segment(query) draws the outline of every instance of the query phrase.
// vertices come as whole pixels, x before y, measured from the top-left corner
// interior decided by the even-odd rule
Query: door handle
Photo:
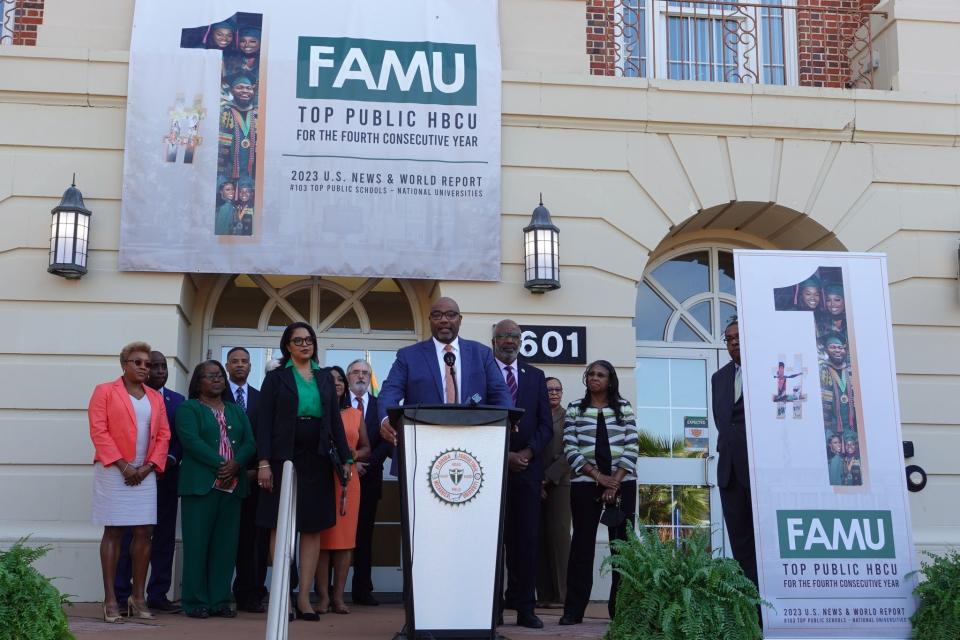
[[[704,480],[703,485],[709,488],[713,488],[715,485],[709,482],[709,471],[710,461],[716,457],[715,454],[711,454],[703,458]]]

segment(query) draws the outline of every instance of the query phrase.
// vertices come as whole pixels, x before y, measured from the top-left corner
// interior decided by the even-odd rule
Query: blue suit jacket
[[[178,466],[182,458],[182,448],[175,427],[175,416],[177,408],[185,401],[185,396],[164,387],[163,390],[163,399],[170,429],[171,435],[168,451],[168,458]]]
[[[434,341],[430,339],[400,349],[378,397],[379,424],[387,414],[387,408],[398,405],[402,399],[405,405],[420,404],[441,404],[445,402],[444,383],[437,357]],[[481,343],[459,338],[461,380],[459,380],[460,398],[465,401],[475,394],[480,394],[480,404],[512,406],[512,399],[493,356],[492,350]],[[394,453],[390,473],[397,474],[397,457]]]

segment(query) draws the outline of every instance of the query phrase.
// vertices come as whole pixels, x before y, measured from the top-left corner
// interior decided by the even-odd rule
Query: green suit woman
[[[226,374],[220,362],[209,360],[198,365],[194,370],[189,389],[189,400],[180,405],[176,415],[176,426],[183,450],[179,476],[184,560],[182,604],[187,616],[202,618],[210,616],[233,617],[231,585],[236,560],[242,499],[249,493],[245,467],[256,451],[251,427],[245,412],[235,404],[223,402],[221,398],[226,382]]]

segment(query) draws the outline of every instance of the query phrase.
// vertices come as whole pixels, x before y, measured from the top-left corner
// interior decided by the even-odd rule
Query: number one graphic
[[[182,29],[180,48],[211,49],[221,52],[221,71],[219,81],[219,126],[217,162],[216,207],[214,218],[214,234],[220,236],[253,236],[257,144],[260,74],[260,57],[262,14],[238,13],[212,24]],[[174,124],[168,140],[167,162],[176,162],[177,140],[173,140]],[[184,162],[191,163],[198,139],[186,145]],[[183,112],[181,95],[171,114]],[[182,124],[176,127],[182,137]]]
[[[819,375],[824,427],[824,445],[829,481],[832,486],[863,486],[866,466],[865,444],[861,422],[857,409],[859,381],[855,350],[851,348],[848,333],[848,315],[842,269],[838,267],[820,267],[811,276],[796,284],[773,290],[776,311],[806,312],[814,323],[819,361]]]

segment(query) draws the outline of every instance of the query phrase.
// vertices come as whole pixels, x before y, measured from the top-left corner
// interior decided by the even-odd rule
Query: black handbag
[[[626,515],[621,509],[621,496],[618,494],[615,505],[609,505],[605,504],[600,516],[600,523],[612,528],[621,526],[626,520]]]

